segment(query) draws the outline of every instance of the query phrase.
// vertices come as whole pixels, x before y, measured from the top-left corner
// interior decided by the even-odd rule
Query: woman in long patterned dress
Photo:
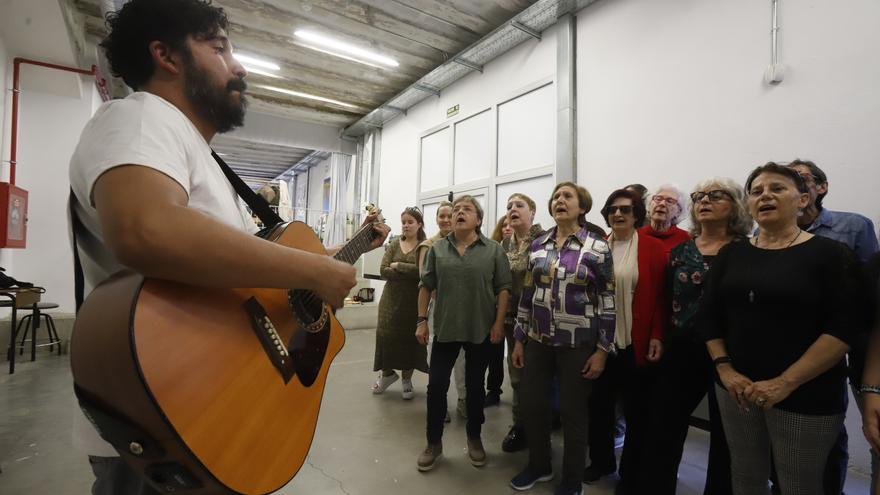
[[[417,317],[419,271],[416,247],[426,238],[422,214],[417,207],[407,207],[401,215],[402,235],[389,243],[381,264],[380,272],[386,283],[379,304],[374,365],[374,371],[382,371],[373,387],[373,394],[381,394],[400,377],[395,370],[401,370],[402,379],[402,398],[408,400],[413,398],[414,392],[411,378],[415,369],[428,373],[425,347],[419,344],[411,329]]]

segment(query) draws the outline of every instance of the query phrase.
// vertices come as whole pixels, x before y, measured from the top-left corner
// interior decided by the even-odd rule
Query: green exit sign
[[[461,105],[457,104],[447,109],[447,118],[457,115],[459,112],[460,106]]]

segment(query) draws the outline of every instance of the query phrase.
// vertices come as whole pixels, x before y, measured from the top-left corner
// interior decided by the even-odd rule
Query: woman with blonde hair
[[[646,449],[651,463],[642,465],[645,473],[637,478],[646,484],[642,489],[658,495],[675,495],[677,475],[692,412],[708,393],[709,397],[710,445],[705,490],[710,495],[730,494],[729,456],[714,391],[714,368],[703,341],[696,331],[697,314],[711,264],[720,249],[729,243],[745,240],[754,222],[748,212],[742,187],[731,179],[716,177],[697,183],[690,196],[691,239],[672,248],[667,269],[667,286],[671,299],[671,324],[664,341],[665,352],[659,370]]]

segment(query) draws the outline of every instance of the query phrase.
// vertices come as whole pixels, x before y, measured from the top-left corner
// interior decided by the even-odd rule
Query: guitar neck
[[[372,224],[364,226],[355,234],[351,240],[347,243],[334,255],[334,259],[348,263],[353,264],[358,260],[361,255],[368,251],[371,243],[374,238],[374,233]]]

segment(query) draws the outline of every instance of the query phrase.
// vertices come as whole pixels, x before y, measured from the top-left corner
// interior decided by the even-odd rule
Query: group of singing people
[[[484,466],[488,457],[480,439],[485,407],[498,403],[506,338],[510,384],[513,391],[513,426],[501,447],[505,452],[528,448],[528,463],[509,483],[515,490],[528,490],[538,483],[558,479],[557,495],[582,493],[583,485],[618,472],[617,494],[674,494],[685,440],[695,408],[708,395],[710,440],[705,494],[842,495],[848,459],[845,419],[849,379],[864,419],[864,432],[875,452],[880,451],[880,337],[871,340],[877,296],[878,243],[872,222],[862,214],[827,210],[823,205],[830,181],[814,162],[799,159],[786,164],[768,163],[751,171],[743,185],[725,177],[700,181],[688,195],[672,185],[662,185],[651,194],[638,183],[610,192],[600,211],[610,233],[584,219],[594,204],[588,189],[569,181],[556,184],[547,206],[554,222],[547,231],[533,221],[538,205],[525,194],[513,193],[491,239],[481,233],[484,211],[475,197],[462,196],[437,208],[438,235],[426,240],[422,212],[408,207],[401,215],[402,235],[389,244],[380,270],[387,283],[380,302],[374,369],[381,372],[372,389],[378,395],[402,377],[402,398],[413,398],[412,373],[417,369],[427,373],[427,446],[416,461],[419,471],[433,470],[442,455],[444,422],[448,422],[447,394],[453,369],[459,393],[458,414],[466,420],[467,454],[473,466]],[[551,467],[551,432],[554,420],[561,421],[563,450],[561,474]],[[614,452],[618,405],[627,426],[619,466]],[[689,215],[689,232],[676,226]]]

